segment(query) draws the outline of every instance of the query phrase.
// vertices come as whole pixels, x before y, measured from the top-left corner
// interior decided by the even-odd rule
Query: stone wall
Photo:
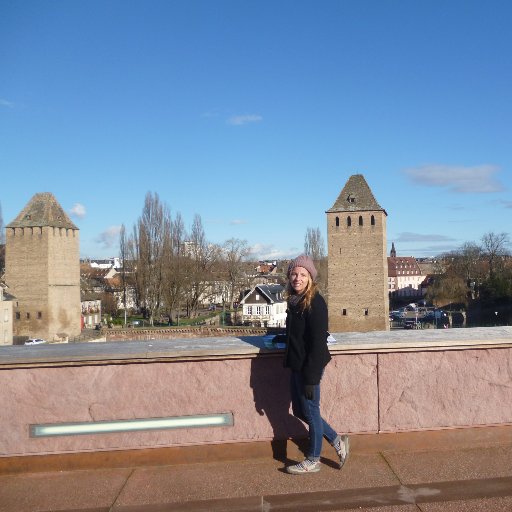
[[[18,306],[14,308],[14,318],[13,332],[14,336],[27,336],[47,338],[49,333],[48,287],[49,237],[48,228],[36,227],[26,228],[7,228],[6,233],[6,266],[5,281]]]
[[[138,342],[27,347],[0,347],[0,386],[2,401],[0,412],[0,457],[12,456],[261,441],[305,437],[305,428],[290,412],[289,371],[283,367],[281,351],[266,350],[261,335],[236,338],[212,338]],[[512,357],[511,328],[500,328],[493,331],[458,330],[458,336],[446,330],[418,334],[421,338],[399,336],[399,345],[381,342],[385,333],[372,337],[358,333],[331,347],[332,358],[323,377],[321,406],[324,416],[338,432],[359,433],[392,432],[512,424]],[[221,413],[233,413],[234,425],[229,427],[168,430],[110,434],[31,438],[28,426],[35,424],[137,419]],[[492,342],[492,331],[497,339],[494,345],[484,346],[486,336]]]
[[[386,225],[386,216],[384,211],[357,211],[327,213],[328,231],[328,252],[329,328],[330,332],[347,332],[351,331],[364,332],[389,329],[389,312],[387,288]],[[347,217],[351,217],[351,226],[347,225]],[[362,225],[358,225],[360,215],[362,219]]]
[[[18,307],[14,308],[14,325],[13,329],[15,337],[40,337],[51,341],[67,336],[77,336],[81,331],[80,316],[79,230],[44,226],[40,227],[7,228],[6,233],[6,283],[10,289],[10,293],[15,296]]]
[[[185,326],[181,327],[157,328],[125,328],[121,328],[103,329],[107,341],[140,340],[165,339],[193,338],[227,336],[260,336],[277,332],[271,328],[235,327],[194,326],[193,326]]]

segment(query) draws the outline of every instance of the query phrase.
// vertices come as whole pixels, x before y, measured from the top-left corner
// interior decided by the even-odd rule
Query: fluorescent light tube
[[[231,426],[234,424],[233,413],[220,413],[219,414],[188,416],[154,418],[123,420],[115,420],[91,422],[58,423],[52,424],[34,424],[29,426],[30,433],[30,437],[44,437],[117,433],[186,428],[197,428]]]

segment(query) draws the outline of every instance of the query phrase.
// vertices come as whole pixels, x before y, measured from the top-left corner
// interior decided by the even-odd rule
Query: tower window
[[[350,227],[351,225],[351,218],[349,215],[347,218],[347,227]]]
[[[339,227],[339,217],[336,217],[335,223],[336,227]]]
[[[37,314],[37,318],[40,319],[42,318],[42,312],[39,311]]]
[[[30,312],[27,312],[26,315],[26,319],[30,319]]]
[[[374,226],[375,226],[375,219],[374,215],[371,215],[371,225]]]
[[[361,216],[359,216],[359,226],[363,226],[363,217]]]
[[[20,312],[16,312],[15,316],[16,318],[16,320],[20,320],[21,316]]]
[[[346,309],[342,309],[342,314],[343,316],[347,316],[347,311]]]
[[[369,311],[368,308],[365,308],[364,311],[364,315],[367,316],[369,315]]]

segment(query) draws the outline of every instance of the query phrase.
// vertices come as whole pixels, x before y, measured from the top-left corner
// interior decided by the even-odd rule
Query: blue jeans
[[[321,417],[320,410],[320,384],[315,385],[313,400],[308,400],[304,395],[304,381],[302,375],[297,372],[292,372],[291,377],[291,387],[292,409],[294,415],[306,423],[309,428],[309,449],[306,457],[311,460],[319,460],[324,436],[331,445],[333,445],[338,435],[330,425]]]

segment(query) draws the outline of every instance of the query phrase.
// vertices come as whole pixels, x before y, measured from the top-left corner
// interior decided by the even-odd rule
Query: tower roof
[[[44,192],[46,193],[36,193],[27,204],[25,207],[11,223],[6,226],[7,228],[30,227],[57,227],[73,229],[78,229],[73,223],[57,201],[52,193]]]
[[[349,178],[334,204],[326,213],[339,212],[370,211],[382,211],[387,215],[386,211],[379,205],[375,199],[371,190],[362,174],[355,174]]]

